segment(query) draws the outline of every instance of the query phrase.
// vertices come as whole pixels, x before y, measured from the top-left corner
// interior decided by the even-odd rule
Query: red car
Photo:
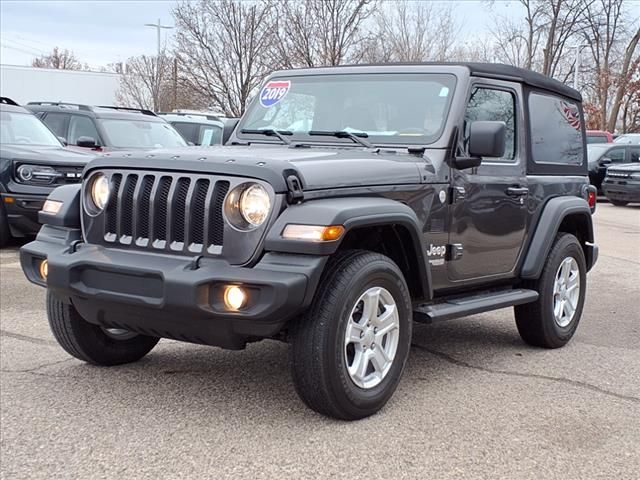
[[[606,131],[598,130],[586,130],[587,144],[600,143],[612,143],[614,138],[612,134]]]

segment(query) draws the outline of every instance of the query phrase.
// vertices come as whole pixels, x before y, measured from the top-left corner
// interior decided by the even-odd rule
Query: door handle
[[[526,187],[509,187],[505,190],[507,195],[515,197],[524,196],[528,195],[529,191],[530,190]]]

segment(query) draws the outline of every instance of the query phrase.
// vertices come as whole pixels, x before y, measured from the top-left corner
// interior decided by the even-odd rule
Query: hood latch
[[[302,188],[302,184],[300,180],[297,176],[292,174],[292,175],[287,176],[286,181],[288,189],[288,193],[287,198],[289,203],[296,203],[301,202],[304,198],[304,193]]]

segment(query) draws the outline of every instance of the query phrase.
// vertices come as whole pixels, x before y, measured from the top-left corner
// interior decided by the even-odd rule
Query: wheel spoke
[[[385,353],[383,348],[378,347],[374,349],[376,350],[372,350],[371,360],[374,367],[377,372],[382,375],[389,361],[389,360]]]
[[[557,300],[554,307],[554,315],[556,319],[560,319],[564,306],[564,300]]]
[[[363,305],[364,303],[362,318],[362,323],[370,322],[376,319],[380,300],[380,289],[375,289],[366,293],[363,299]]]
[[[361,325],[351,320],[347,327],[347,331],[345,337],[345,346],[351,343],[360,344],[362,340],[362,336],[364,329]]]
[[[564,285],[568,284],[571,272],[571,266],[573,259],[569,257],[565,259],[562,265],[561,275],[562,275]]]
[[[353,366],[353,371],[352,376],[360,381],[364,383],[364,379],[365,379],[371,357],[371,350],[360,350],[356,355]]]

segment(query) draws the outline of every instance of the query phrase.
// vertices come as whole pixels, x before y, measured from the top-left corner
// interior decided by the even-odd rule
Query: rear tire
[[[412,312],[409,291],[401,271],[390,258],[376,253],[354,250],[338,253],[327,266],[320,285],[307,312],[292,324],[290,355],[292,374],[296,391],[307,406],[319,413],[342,420],[356,420],[372,415],[381,409],[393,394],[400,380],[409,353],[412,331]]]
[[[539,279],[528,283],[524,286],[538,291],[539,297],[536,302],[520,305],[514,307],[516,323],[521,338],[530,345],[547,348],[558,348],[564,346],[573,336],[579,323],[583,308],[586,290],[586,263],[583,250],[576,237],[567,233],[558,233]]]
[[[47,291],[47,311],[50,327],[54,336],[62,348],[75,358],[91,364],[102,366],[110,366],[134,362],[140,359],[150,352],[158,342],[159,338],[133,334],[129,332],[119,335],[108,333],[105,329],[84,320],[73,306],[62,302],[55,295]]]
[[[4,248],[9,244],[12,239],[12,237],[10,229],[6,212],[3,204],[0,202],[0,248]]]
[[[628,201],[624,201],[616,200],[609,199],[610,203],[615,206],[625,206],[629,203]]]

